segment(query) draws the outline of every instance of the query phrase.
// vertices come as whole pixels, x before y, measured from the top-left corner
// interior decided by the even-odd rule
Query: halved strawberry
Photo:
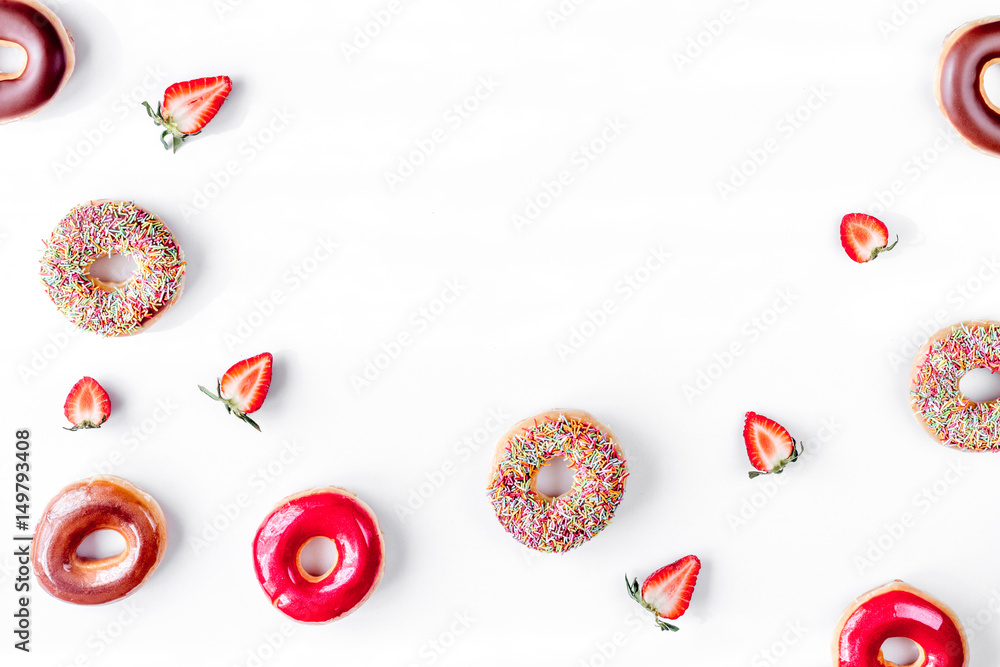
[[[65,429],[73,431],[81,429],[99,428],[108,418],[111,412],[111,406],[108,394],[98,382],[89,376],[85,376],[72,387],[64,405],[64,414],[73,426]]]
[[[888,230],[884,223],[870,215],[858,213],[851,213],[844,216],[840,228],[840,233],[842,245],[850,258],[859,263],[866,263],[876,258],[879,254],[893,249],[898,242],[898,235],[892,245],[888,245]]]
[[[763,474],[781,473],[786,464],[796,461],[802,451],[801,445],[797,444],[785,428],[776,422],[751,411],[746,413],[744,430],[743,434],[749,459],[755,470],[748,473],[751,479]]]
[[[629,594],[639,604],[653,613],[657,624],[662,630],[677,631],[678,627],[662,620],[666,619],[675,620],[685,613],[688,608],[701,566],[700,560],[695,555],[688,555],[673,563],[657,570],[646,579],[640,589],[637,578],[630,583],[627,574],[625,579]]]
[[[200,390],[215,400],[223,402],[228,411],[260,431],[260,427],[248,415],[261,407],[265,399],[271,382],[273,357],[270,353],[265,352],[239,362],[228,369],[221,380],[217,384],[217,394],[213,394],[203,386],[199,385]]]
[[[159,104],[156,113],[152,110],[148,102],[143,102],[149,116],[154,119],[154,123],[165,128],[161,135],[161,142],[166,150],[172,148],[174,153],[187,137],[197,134],[209,123],[219,110],[232,89],[232,80],[227,76],[217,76],[176,83],[168,87],[165,92],[163,102]],[[171,135],[171,142],[167,144],[166,137]]]

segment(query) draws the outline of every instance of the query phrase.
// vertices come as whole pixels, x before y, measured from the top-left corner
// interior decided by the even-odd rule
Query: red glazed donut
[[[837,627],[833,647],[834,666],[839,667],[900,667],[886,660],[881,653],[882,644],[889,638],[900,637],[912,640],[919,648],[919,659],[905,667],[965,667],[968,663],[968,648],[964,629],[952,610],[926,593],[897,580],[868,592],[855,600],[845,611]]]
[[[972,147],[1000,157],[1000,109],[988,99],[984,90],[983,77],[986,69],[1000,60],[1000,17],[992,17],[968,23],[955,30],[946,39],[938,65],[935,94],[939,105],[946,118]]]
[[[37,526],[33,542],[32,561],[34,571],[40,585],[53,596],[68,602],[87,605],[108,603],[124,598],[139,588],[151,575],[162,559],[167,543],[166,521],[158,504],[153,498],[126,480],[115,476],[97,476],[71,484],[63,489],[48,503]],[[127,545],[121,554],[104,559],[85,559],[76,554],[77,548],[90,533],[105,529],[115,530],[123,536]]]
[[[376,516],[368,506],[348,491],[334,486],[306,491],[286,498],[271,512],[258,529],[254,542],[255,571],[260,585],[275,607],[295,620],[307,623],[324,623],[344,617],[365,602],[378,585],[384,570],[384,542]],[[325,537],[336,544],[337,561],[328,572],[320,576],[311,575],[303,569],[300,560],[301,549],[313,537]]]
[[[8,73],[0,72],[0,123],[21,119],[36,113],[56,95],[70,77],[75,63],[73,40],[56,15],[37,0],[0,0],[0,46],[21,48],[26,57],[25,65],[20,72]]]

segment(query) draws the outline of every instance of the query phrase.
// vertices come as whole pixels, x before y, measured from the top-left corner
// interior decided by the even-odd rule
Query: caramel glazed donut
[[[587,412],[576,410],[553,410],[519,422],[499,442],[493,462],[488,492],[499,522],[516,540],[533,549],[545,552],[563,552],[587,542],[609,524],[623,495],[628,472],[625,456],[612,432]],[[551,497],[537,490],[537,476],[540,469],[555,457],[564,457],[575,474],[570,491],[557,497]]]
[[[835,631],[832,652],[835,667],[967,667],[969,659],[968,643],[962,624],[950,608],[921,591],[898,580],[867,592],[849,605],[842,616]],[[881,648],[885,640],[894,637],[910,639],[918,646],[919,655],[916,661],[905,666],[900,666],[884,658]]]
[[[23,52],[25,64],[20,71],[11,73],[0,72],[0,124],[25,118],[38,112],[62,89],[72,73],[75,63],[75,52],[72,38],[57,16],[37,0],[0,0],[0,46],[18,48]]]
[[[994,372],[1000,371],[1000,323],[988,321],[969,321],[945,328],[933,335],[917,353],[911,373],[909,398],[912,410],[921,426],[934,438],[944,445],[958,449],[976,451],[1000,451],[1000,401],[977,403],[964,398],[959,389],[959,382],[968,371],[979,368],[987,368]]]
[[[74,604],[93,605],[117,601],[136,591],[151,575],[162,559],[167,545],[166,520],[157,502],[149,495],[128,481],[116,476],[97,476],[71,484],[60,491],[47,505],[37,526],[33,542],[32,565],[39,584],[54,597]],[[77,548],[90,533],[106,529],[115,530],[125,539],[126,547],[120,554],[108,558],[96,559],[83,558],[77,554]]]
[[[182,250],[167,226],[152,214],[130,202],[99,200],[73,208],[60,222],[47,242],[41,261],[41,279],[50,298],[60,311],[78,327],[109,337],[135,334],[150,326],[174,304],[182,292],[185,267]],[[91,265],[99,258],[113,255],[127,255],[138,265],[133,276],[123,282],[104,282],[89,273]]]
[[[1000,156],[1000,108],[989,100],[984,90],[984,75],[987,68],[1000,61],[1000,17],[991,17],[965,24],[950,34],[946,39],[937,69],[935,95],[939,106],[945,116],[967,143],[977,149],[995,156]]]

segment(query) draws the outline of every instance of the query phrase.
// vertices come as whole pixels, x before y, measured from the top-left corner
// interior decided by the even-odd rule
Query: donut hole
[[[17,44],[0,40],[0,80],[11,79],[16,79],[22,74],[27,64],[27,53],[24,48]]]
[[[128,255],[112,254],[97,259],[90,264],[87,270],[88,276],[104,285],[113,287],[129,281],[138,269],[136,262]]]
[[[339,553],[336,543],[328,538],[322,536],[318,536],[309,539],[300,547],[297,558],[298,568],[303,577],[312,582],[318,582],[332,574],[339,560]]]
[[[897,637],[892,637],[885,640],[881,648],[882,657],[889,664],[895,665],[899,667],[913,667],[922,661],[923,655],[919,645],[907,638]]]
[[[81,542],[76,551],[76,555],[83,560],[99,560],[113,558],[123,553],[127,546],[124,536],[117,531],[112,529],[101,529],[88,534]]]
[[[985,100],[994,111],[1000,112],[1000,59],[994,59],[988,63],[981,73],[980,83],[980,87]]]
[[[989,368],[976,368],[967,372],[959,381],[959,390],[963,397],[976,403],[982,403],[994,401],[1000,398],[1000,373],[995,373]]]
[[[545,461],[535,474],[534,485],[535,491],[540,495],[547,498],[556,498],[569,492],[573,484],[575,472],[567,459],[561,455]]]

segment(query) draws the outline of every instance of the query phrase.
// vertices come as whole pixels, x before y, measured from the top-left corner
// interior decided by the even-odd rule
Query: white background
[[[657,3],[589,0],[553,27],[554,2],[406,1],[358,54],[342,51],[385,3],[67,2],[55,7],[77,38],[79,68],[59,98],[39,116],[0,128],[0,274],[4,287],[3,478],[9,480],[0,525],[13,524],[14,428],[32,429],[33,519],[63,485],[110,468],[156,496],[168,518],[171,544],[151,581],[125,603],[81,608],[33,591],[33,653],[21,655],[5,628],[4,660],[33,665],[295,664],[302,659],[385,665],[551,664],[826,665],[834,624],[851,598],[897,577],[946,600],[968,624],[974,665],[1000,664],[998,607],[997,455],[955,453],[936,445],[912,419],[905,394],[912,354],[931,330],[965,319],[998,317],[996,194],[1000,162],[955,141],[933,100],[933,73],[942,40],[956,26],[996,11],[990,2],[909,2],[900,14],[889,1]],[[614,429],[630,458],[629,487],[612,525],[593,541],[566,555],[534,555],[501,530],[484,493],[494,442],[515,421],[551,407],[584,408]],[[42,240],[72,206],[96,197],[133,199],[172,226],[189,259],[186,291],[172,311],[146,333],[120,340],[71,335],[37,279]],[[346,620],[319,627],[291,624],[268,604],[253,576],[250,542],[261,519],[284,496],[328,483],[354,490],[378,512],[387,542],[387,573],[373,598]],[[232,76],[235,90],[211,126],[173,155],[163,150],[139,100],[155,101],[173,81],[220,74]],[[690,552],[700,556],[704,567],[680,633],[662,634],[624,592],[623,573],[639,577]],[[255,432],[199,393],[235,361],[267,349],[275,355],[274,381]],[[750,481],[740,430],[747,409],[774,417],[806,444],[808,455],[779,479]],[[853,209],[877,212],[901,239],[896,250],[863,267],[847,260],[837,234],[840,217]],[[98,432],[64,432],[62,401],[83,374],[95,376],[111,393],[114,415]],[[439,128],[445,140],[394,190],[384,178]],[[511,221],[565,169],[571,183],[525,228]],[[401,333],[412,341],[360,392],[351,382]],[[0,604],[7,627],[15,604],[13,560],[3,547]],[[591,162],[579,152],[616,119],[625,129]],[[461,295],[428,325],[419,309],[435,307],[448,281],[459,281]],[[737,169],[755,172],[725,200],[718,189]],[[671,254],[665,266],[647,274],[641,269],[653,248]],[[615,310],[598,329],[582,324],[610,298]],[[771,138],[777,148],[758,169],[745,161]],[[463,101],[478,108],[459,124],[445,115]],[[682,67],[675,58],[699,38],[706,46]],[[569,355],[561,349],[581,327],[591,335]],[[715,37],[705,28],[725,10],[730,21]],[[637,292],[615,287],[632,275],[648,279]],[[481,76],[500,82],[495,91],[475,97]],[[339,245],[323,262],[314,258],[327,239]],[[223,513],[242,493],[246,502],[231,520]],[[279,463],[286,441],[303,450]],[[701,396],[684,395],[704,371]]]

